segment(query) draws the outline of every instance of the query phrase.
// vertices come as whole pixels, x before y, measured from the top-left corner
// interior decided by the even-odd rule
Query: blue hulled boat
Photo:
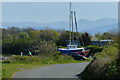
[[[68,54],[68,53],[79,53],[85,50],[84,48],[77,48],[77,45],[74,45],[74,35],[72,33],[73,33],[73,20],[74,20],[75,23],[75,26],[76,26],[76,32],[77,32],[77,21],[76,21],[76,14],[75,14],[75,11],[71,10],[71,3],[70,3],[70,15],[69,15],[69,18],[70,20],[69,20],[70,22],[69,23],[70,30],[71,32],[70,32],[70,42],[69,42],[69,45],[67,45],[67,48],[59,48],[58,51],[60,51],[61,53]],[[73,19],[74,18],[74,19]]]
[[[77,45],[67,45],[67,48],[60,48],[57,50],[64,54],[73,53],[79,53],[85,50],[83,49],[85,48],[77,48]]]

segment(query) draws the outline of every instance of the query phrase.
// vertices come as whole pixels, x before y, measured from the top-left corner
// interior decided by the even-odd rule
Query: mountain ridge
[[[102,18],[97,20],[92,20],[82,19],[78,20],[77,24],[78,22],[78,30],[79,32],[83,31],[81,32],[85,31],[90,32],[92,34],[96,32],[97,31],[102,33],[105,31],[98,31],[100,30],[93,31],[98,28],[99,29],[104,27],[108,27],[104,30],[107,31],[109,31],[107,30],[115,27],[116,29],[117,25],[115,24],[118,24],[118,20],[113,18]],[[3,22],[2,25],[3,28],[14,27],[25,28],[32,27],[34,29],[39,30],[44,29],[48,29],[61,30],[59,29],[69,30],[69,22],[65,21],[54,22],[48,23],[43,23],[35,22],[29,21],[31,22],[27,21],[25,22]]]

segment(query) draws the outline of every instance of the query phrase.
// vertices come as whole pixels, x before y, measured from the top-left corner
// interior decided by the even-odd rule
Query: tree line
[[[23,52],[24,54],[30,51],[35,55],[53,53],[58,50],[57,49],[57,48],[62,46],[63,47],[67,47],[65,46],[69,44],[70,36],[70,31],[58,30],[59,31],[53,30],[49,30],[51,29],[45,30],[35,30],[31,28],[21,28],[23,29],[16,27],[10,27],[6,29],[2,28],[0,31],[2,31],[2,53],[5,54],[20,54],[20,52]],[[76,32],[71,33],[74,34],[73,40],[74,39],[78,44],[79,42],[81,46],[87,46],[91,44],[91,38],[92,36],[86,32],[84,33]],[[110,39],[115,36],[111,33],[103,33],[105,34],[96,33],[98,34],[94,35],[100,39]]]
[[[6,29],[3,28],[1,29],[2,33],[2,53],[5,54],[20,54],[20,52],[28,53],[26,52],[30,51],[33,52],[31,53],[35,55],[42,54],[40,55],[45,54],[52,53],[52,52],[56,51],[59,46],[63,46],[64,47],[69,43],[69,39],[70,31],[58,30],[60,31],[50,30],[35,30],[31,28],[22,29],[17,27],[10,27]],[[91,42],[90,37],[88,33],[85,33],[73,32],[74,36],[74,40],[78,42],[79,44],[80,42],[82,46],[83,45],[82,42],[82,38],[84,42],[84,45],[89,45]]]

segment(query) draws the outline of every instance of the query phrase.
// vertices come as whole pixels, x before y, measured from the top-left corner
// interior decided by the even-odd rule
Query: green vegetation
[[[85,46],[86,46],[91,44],[91,40],[89,35],[86,31],[83,35],[82,33],[82,39],[83,43],[82,41],[84,47]]]
[[[57,47],[61,46],[65,47],[69,42],[70,31],[63,31],[47,30],[33,30],[32,28],[22,29],[15,27],[10,27],[6,29],[1,29],[2,33],[3,33],[2,38],[2,52],[3,54],[12,55],[10,54],[20,55],[21,52],[23,52],[23,54],[28,52],[31,51],[33,55],[37,55],[53,53],[55,52]],[[91,42],[91,40],[89,35],[86,31],[86,33],[73,32],[75,33],[71,33],[74,34],[74,40],[78,42],[79,43],[81,43],[81,45],[86,46],[90,44]]]
[[[46,53],[46,52],[50,52],[49,50],[53,50],[52,49],[52,47],[55,48],[56,46],[56,44],[55,44],[58,39],[58,32],[56,31],[50,30],[46,30],[36,31],[29,29],[27,30],[26,28],[25,30],[23,29],[24,30],[14,27],[13,27],[6,29],[2,29],[2,31],[4,35],[2,35],[3,40],[2,43],[3,54],[13,54],[20,55],[21,52],[26,53],[30,51],[34,54],[32,55],[36,55],[41,54],[43,53],[41,50],[45,49],[44,51],[48,49],[48,50],[49,51],[43,52]]]
[[[94,36],[98,37],[101,41],[101,39],[113,39],[115,37],[115,33],[111,32],[106,32],[102,34],[98,33]]]
[[[12,77],[15,72],[25,70],[39,67],[46,66],[44,63],[44,65],[42,64],[43,65],[39,64],[34,64],[36,63],[28,64],[24,64],[20,63],[22,64],[16,64],[18,63],[14,64],[16,63],[11,63],[7,64],[2,64],[3,68],[2,69],[2,78],[12,78]]]
[[[100,52],[104,49],[102,47],[95,45],[90,45],[85,47],[91,50],[90,51],[88,55],[94,56],[97,52]]]
[[[11,56],[9,60],[5,60],[1,63],[4,63],[2,64],[3,68],[2,71],[2,78],[11,78],[14,73],[18,71],[29,69],[40,67],[49,65],[53,64],[57,64],[72,63],[76,63],[85,62],[83,61],[77,61],[72,58],[72,57],[65,55],[58,54],[60,55],[56,54],[52,54],[48,55],[44,55],[40,56],[42,55],[38,56]]]
[[[119,44],[118,41],[120,40],[120,36],[119,38],[118,35],[117,31],[115,32],[110,32],[102,34],[99,33],[95,35],[99,40],[103,39],[107,39],[105,40],[109,39],[114,40],[106,46],[102,46],[102,48],[96,46],[96,48],[95,50],[95,46],[92,46],[92,47],[91,50],[94,52],[98,51],[97,52],[94,57],[94,58],[91,62],[85,69],[80,76],[82,76],[83,80],[99,80],[103,79],[114,80],[119,80],[120,76],[120,57],[119,50],[120,46],[117,44]],[[87,47],[91,47],[91,46],[89,46]],[[92,49],[93,47],[93,50]]]
[[[102,52],[97,53],[94,58],[92,62],[86,67],[82,74],[83,77],[81,77],[85,80],[89,80],[89,79],[94,80],[98,79],[97,80],[102,78],[102,79],[106,78],[114,80],[112,79],[117,78],[115,77],[117,73],[116,62],[117,57],[118,53],[118,49],[116,47],[110,46],[105,46]]]
[[[68,44],[69,40],[69,31],[64,31],[46,30],[33,30],[32,28],[22,29],[15,27],[10,27],[6,29],[1,29],[2,33],[3,33],[2,38],[2,44],[1,43],[0,45],[2,45],[2,53],[4,56],[8,56],[9,58],[9,59],[2,61],[3,65],[3,73],[2,77],[5,78],[10,78],[14,72],[18,71],[22,69],[22,70],[29,69],[40,66],[52,64],[56,64],[71,63],[79,63],[83,61],[76,61],[71,57],[67,55],[63,55],[57,52],[57,47],[61,46],[64,47]],[[76,40],[82,41],[80,37],[83,35],[80,33],[76,33],[74,32],[75,35],[74,38]],[[32,56],[29,56],[28,54],[29,50],[32,54]],[[23,53],[23,56],[20,56],[21,52]],[[85,34],[83,37],[87,38]]]
[[[1,45],[0,43],[0,47],[2,44],[2,54],[9,57],[9,59],[2,62],[3,64],[3,73],[2,77],[5,78],[10,78],[14,72],[21,70],[24,70],[33,68],[46,65],[62,63],[78,63],[83,61],[76,61],[71,57],[67,55],[63,55],[57,52],[57,48],[60,47],[66,47],[66,46],[69,42],[69,37],[70,31],[64,31],[46,30],[35,30],[31,28],[23,29],[22,29],[15,27],[10,27],[6,29],[1,29],[3,36],[2,34],[2,39],[0,39]],[[108,33],[108,32],[101,34],[99,33],[94,36],[98,38],[98,40],[106,39],[110,39],[114,40],[112,43],[107,46],[101,47],[93,45],[89,45],[91,44],[91,36],[87,33],[72,32],[75,36],[74,35],[74,40],[78,41],[83,46],[90,49],[90,55],[94,56],[94,58],[92,62],[88,65],[83,73],[83,78],[87,79],[91,77],[92,75],[92,78],[97,78],[101,77],[102,78],[106,77],[110,77],[110,78],[116,75],[118,76],[120,73],[116,70],[120,70],[119,64],[120,59],[120,55],[116,58],[118,54],[117,55],[118,47],[117,49],[118,43],[116,42],[120,39],[117,39],[118,35],[115,34],[117,33]],[[32,56],[28,56],[28,54],[29,50],[32,54]],[[23,56],[20,56],[21,52],[23,53]],[[112,46],[109,45],[113,44],[112,45]]]

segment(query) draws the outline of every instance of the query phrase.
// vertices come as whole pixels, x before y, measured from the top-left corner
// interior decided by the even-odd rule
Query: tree
[[[101,36],[102,39],[113,39],[111,38],[115,36],[111,33],[106,32],[102,34],[104,35]]]
[[[99,33],[95,34],[95,37],[99,38],[100,40],[103,39],[113,39],[115,37],[115,33],[111,32],[104,32],[103,34]]]
[[[84,45],[85,46],[90,45],[91,44],[91,40],[89,35],[86,31],[83,35],[82,33],[82,37]]]
[[[39,52],[38,54],[41,55],[51,54],[55,52],[56,51],[56,47],[55,43],[47,41],[40,41],[38,48]]]
[[[28,38],[28,33],[24,32],[20,32],[18,35],[18,38]]]
[[[37,54],[44,54],[49,53],[50,49],[52,50],[54,48],[50,47],[55,44],[58,38],[58,32],[53,30],[42,30],[38,31],[32,31],[30,32],[30,36],[31,40],[29,41],[33,41],[33,44],[30,50],[31,50],[32,53]]]
[[[27,28],[23,28],[22,31],[25,32],[29,34],[31,31],[36,31],[32,28],[31,27]]]
[[[58,46],[66,46],[69,42],[69,38],[70,40],[69,35],[70,37],[70,32],[68,31],[64,31],[59,34],[59,38],[56,43]]]
[[[28,33],[24,32],[21,32],[19,28],[13,27],[11,27],[7,29],[3,29],[3,33],[4,33],[6,34],[2,34],[3,39],[2,42],[2,50],[3,54],[18,54],[22,51],[26,52],[26,51],[30,50],[30,49],[33,44],[34,43],[32,39],[30,39]]]
[[[40,39],[44,41],[45,39],[45,41],[56,42],[58,38],[58,32],[53,30],[41,30],[39,36],[38,36]]]
[[[99,33],[95,34],[95,38],[96,37],[99,39],[101,39],[102,34],[98,32]]]
[[[70,40],[70,35],[70,31],[61,31],[59,34],[59,38],[56,44],[59,46],[65,46],[69,44]],[[72,40],[71,38],[71,42],[72,41],[75,41],[71,43],[75,44],[73,43],[77,42],[79,44],[83,43],[82,42],[81,34],[78,32],[73,32],[71,33],[75,36],[72,37],[71,35]],[[73,40],[73,39],[74,39],[75,40]]]
[[[22,31],[21,30],[21,29],[16,27],[10,27],[6,29],[9,31],[9,34],[13,34],[11,35],[16,34]]]

